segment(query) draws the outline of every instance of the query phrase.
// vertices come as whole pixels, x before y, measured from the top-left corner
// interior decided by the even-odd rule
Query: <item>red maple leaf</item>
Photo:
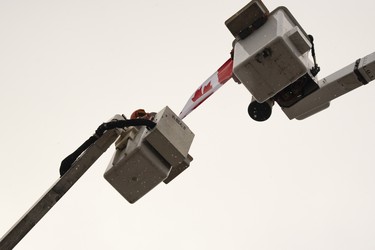
[[[201,97],[205,94],[212,89],[212,86],[210,81],[206,86],[201,86],[195,93],[192,99],[193,102],[195,102]],[[202,87],[203,87],[203,91],[202,92]]]

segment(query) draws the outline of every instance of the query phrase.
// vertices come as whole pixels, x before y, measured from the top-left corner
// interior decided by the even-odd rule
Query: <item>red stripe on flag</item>
[[[228,59],[218,70],[218,79],[220,84],[224,84],[232,77],[233,73],[233,61],[232,59]]]

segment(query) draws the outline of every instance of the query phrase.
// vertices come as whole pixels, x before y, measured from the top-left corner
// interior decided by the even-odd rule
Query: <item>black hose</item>
[[[106,131],[117,128],[123,128],[131,126],[145,126],[149,129],[155,128],[156,123],[150,120],[144,119],[132,119],[130,120],[117,120],[106,123],[101,124],[96,131],[95,134],[88,139],[78,148],[74,152],[68,156],[61,162],[60,169],[60,176],[63,176],[70,168],[80,155],[99,139]]]

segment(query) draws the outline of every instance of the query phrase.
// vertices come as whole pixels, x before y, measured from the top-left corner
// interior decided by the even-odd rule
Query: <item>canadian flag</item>
[[[209,97],[228,81],[232,77],[233,71],[233,59],[228,59],[220,68],[201,85],[194,93],[190,98],[181,112],[178,118],[182,119],[188,115],[192,111],[205,101]]]

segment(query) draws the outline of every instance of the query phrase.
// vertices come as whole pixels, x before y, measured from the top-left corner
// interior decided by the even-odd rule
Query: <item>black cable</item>
[[[317,63],[315,51],[314,39],[312,35],[308,35],[310,41],[312,45],[311,52],[312,50],[312,55],[314,62],[314,66],[311,70],[311,74],[315,77],[320,71],[320,68]]]
[[[117,120],[106,123],[101,124],[96,131],[95,134],[88,139],[78,148],[74,152],[68,156],[61,162],[60,169],[60,176],[62,176],[66,173],[81,154],[85,151],[101,137],[106,131],[117,128],[123,128],[131,126],[145,126],[149,129],[155,128],[156,123],[150,120],[144,119],[132,119],[130,120]]]

